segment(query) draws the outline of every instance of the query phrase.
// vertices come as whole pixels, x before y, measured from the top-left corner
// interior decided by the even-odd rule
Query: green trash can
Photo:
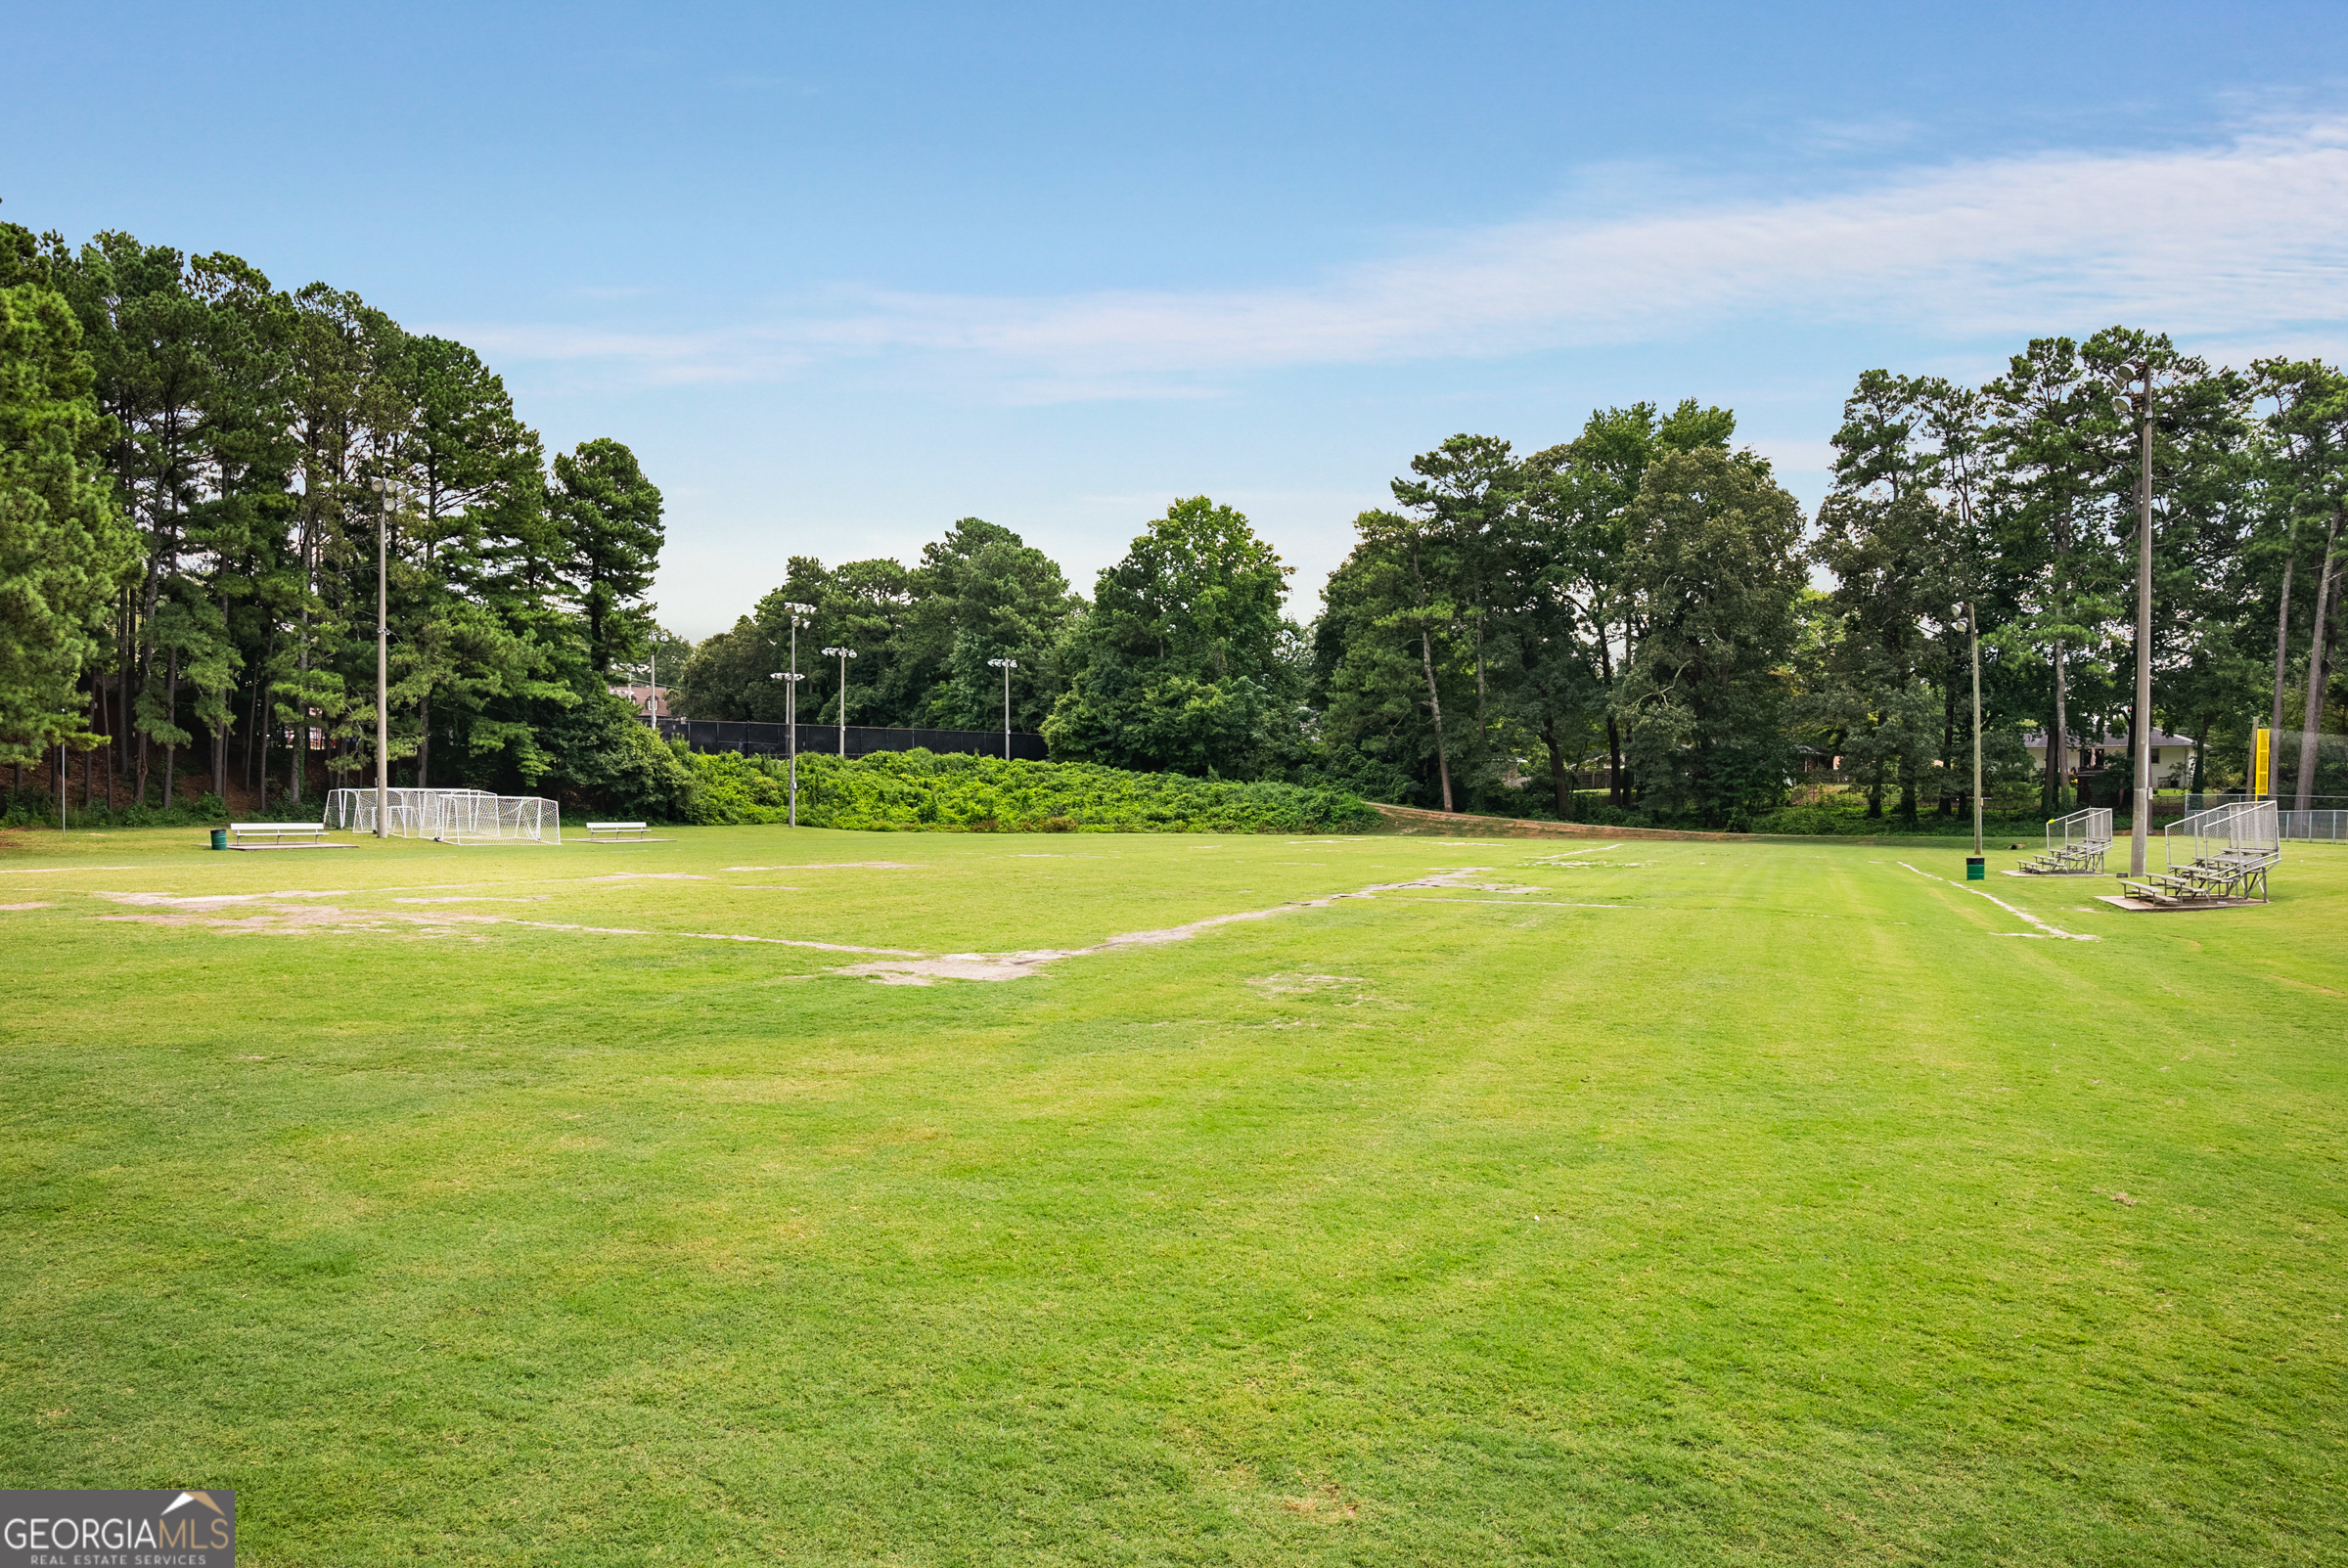
[[[228,847],[228,829],[224,828],[214,828],[209,830],[209,849],[216,851],[225,851]]]
[[[1986,880],[1986,862],[1984,856],[1968,856],[1966,862],[1965,880],[1972,881]]]

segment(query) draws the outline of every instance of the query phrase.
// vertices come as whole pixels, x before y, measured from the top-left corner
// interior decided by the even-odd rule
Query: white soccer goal
[[[555,802],[539,797],[508,797],[478,790],[395,788],[386,791],[384,829],[387,836],[425,838],[446,842],[512,841],[561,843],[559,810]],[[330,792],[324,821],[328,829],[371,835],[376,831],[377,790],[345,788]]]

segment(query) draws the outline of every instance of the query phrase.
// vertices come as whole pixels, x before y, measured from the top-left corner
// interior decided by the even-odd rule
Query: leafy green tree
[[[1058,564],[1007,527],[967,516],[923,550],[920,562],[900,579],[885,584],[886,597],[867,594],[866,621],[888,629],[884,664],[868,670],[861,659],[854,675],[889,722],[954,728],[996,728],[1002,723],[1002,680],[988,658],[1016,658],[1012,687],[1015,728],[1038,730],[1061,692],[1061,648],[1081,605]]]
[[[2049,672],[2044,807],[2051,816],[2068,807],[2063,762],[2073,733],[2074,660],[2101,650],[2119,607],[2116,553],[2099,494],[2109,462],[2109,388],[2092,377],[2071,338],[2037,338],[2009,362],[2009,373],[1985,389],[1995,415],[1989,427],[1998,465],[1992,489],[1994,542],[2007,569],[2026,583],[2015,619],[1993,634],[2001,650],[2019,659],[2044,656]],[[2109,665],[2097,673],[2108,694]]]
[[[136,538],[118,508],[101,458],[111,432],[94,397],[95,375],[78,321],[66,297],[33,282],[0,288],[0,757],[21,764],[52,746],[93,743],[77,693],[78,682],[104,656],[106,624],[114,599],[136,572]],[[12,246],[21,268],[28,246]]]
[[[1900,818],[1914,825],[1920,792],[1958,776],[1944,767],[1935,779],[1934,761],[1949,762],[1953,659],[1946,633],[1963,625],[1964,569],[1971,552],[1957,511],[1936,495],[1941,459],[1924,437],[1932,383],[1876,370],[1861,376],[1836,437],[1835,485],[1821,507],[1812,557],[1837,579],[1829,601],[1832,630],[1822,650],[1823,676],[1812,701],[1848,768],[1869,778],[1869,816],[1881,817],[1887,779],[1897,779]]]
[[[2108,536],[2114,541],[2120,607],[2128,656],[2115,673],[2133,757],[2136,735],[2154,715],[2137,713],[2134,695],[2136,549],[2143,459],[2134,411],[2113,401],[2110,391],[2142,367],[2154,379],[2151,421],[2152,606],[2149,649],[2155,708],[2177,709],[2189,671],[2195,675],[2193,708],[2221,699],[2213,678],[2239,671],[2233,646],[2240,633],[2241,600],[2229,578],[2237,570],[2257,510],[2251,500],[2250,383],[2246,378],[2178,350],[2166,335],[2116,326],[2098,332],[2081,345],[2080,362],[2104,385],[2108,447],[2102,487]],[[2207,719],[2179,721],[2203,734]],[[2245,708],[2237,693],[2226,705]]]
[[[675,678],[670,694],[670,711],[680,717],[722,721],[766,720],[772,683],[769,674],[780,667],[773,644],[762,625],[745,615],[730,629],[702,641]]]
[[[1457,643],[1474,677],[1473,727],[1462,736],[1464,772],[1474,784],[1487,789],[1495,781],[1492,658],[1487,647],[1500,598],[1509,594],[1507,579],[1525,475],[1505,439],[1461,433],[1412,460],[1412,478],[1395,478],[1389,487],[1404,515],[1421,569],[1433,568],[1443,580],[1435,593],[1451,610],[1446,632]],[[1451,770],[1439,747],[1440,769],[1448,782]]]
[[[1297,633],[1280,612],[1288,569],[1237,511],[1196,496],[1175,502],[1097,582],[1093,606],[1073,631],[1068,650],[1068,686],[1043,726],[1055,755],[1125,767],[1251,778],[1283,765],[1300,744],[1291,644]]]
[[[1661,453],[1726,449],[1736,427],[1733,412],[1685,399],[1666,415],[1651,401],[1593,412],[1574,440],[1537,453],[1527,461],[1527,528],[1547,556],[1548,591],[1574,616],[1582,643],[1596,662],[1596,689],[1589,694],[1604,733],[1608,758],[1609,802],[1618,807],[1629,803],[1620,729],[1611,701],[1625,660],[1640,632],[1625,575],[1629,512],[1652,464]],[[1561,693],[1572,689],[1572,651],[1553,644],[1567,663],[1552,673],[1551,686]]]
[[[661,493],[643,472],[632,452],[616,439],[597,438],[554,459],[554,481],[548,492],[548,511],[559,520],[566,553],[566,574],[585,615],[588,657],[597,676],[608,677],[614,663],[624,663],[639,655],[653,607],[642,601],[650,587],[664,535]]]
[[[1311,641],[1312,689],[1320,707],[1317,725],[1325,774],[1352,778],[1377,769],[1410,782],[1409,794],[1452,808],[1448,752],[1439,724],[1447,693],[1456,714],[1472,678],[1448,639],[1438,649],[1432,629],[1451,623],[1448,603],[1432,597],[1424,564],[1425,544],[1406,517],[1375,510],[1356,518],[1362,539],[1331,576]],[[1373,794],[1393,798],[1404,791],[1372,787]]]
[[[1805,586],[1800,507],[1771,478],[1767,463],[1751,454],[1705,447],[1660,454],[1651,464],[1626,515],[1628,610],[1642,630],[1616,700],[1631,768],[1647,800],[1691,808],[1706,823],[1727,826],[1767,805],[1782,789],[1790,759],[1783,712]]]
[[[2300,728],[2304,734],[2299,757],[2275,760],[2275,778],[2281,780],[2286,764],[2295,765],[2295,802],[2302,810],[2313,793],[2316,732],[2325,707],[2329,625],[2336,612],[2343,522],[2348,522],[2348,378],[2325,362],[2271,359],[2254,363],[2257,392],[2276,403],[2264,428],[2260,454],[2268,498],[2265,520],[2241,558],[2254,573],[2274,580],[2272,701],[2269,725],[2278,738],[2284,732],[2292,613],[2309,598]],[[2294,579],[2301,557],[2310,557],[2314,582],[2299,588],[2302,600],[2294,601]]]

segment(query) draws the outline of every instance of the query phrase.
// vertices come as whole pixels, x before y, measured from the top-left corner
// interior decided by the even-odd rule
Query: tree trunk
[[[309,657],[308,615],[305,606],[298,661],[297,700],[288,797],[288,804],[298,806],[301,802],[309,738],[308,708],[307,703]]]
[[[1877,820],[1883,817],[1882,802],[1884,786],[1885,764],[1879,759],[1874,764],[1868,788],[1868,808],[1865,814],[1867,818]]]
[[[2278,624],[2272,696],[2268,771],[2265,794],[2279,796],[2280,759],[2277,750],[2281,743],[2287,660],[2288,608],[2295,561],[2296,517],[2291,525],[2279,602]],[[2251,784],[2254,796],[2261,781],[2253,780]]]
[[[429,695],[419,698],[418,710],[420,722],[420,731],[417,754],[415,786],[420,789],[429,787],[428,775],[429,742]]]
[[[1544,713],[1543,736],[1550,759],[1552,780],[1559,820],[1572,821],[1573,796],[1570,784],[1563,766],[1561,750],[1556,736],[1554,716]]]
[[[256,743],[258,754],[254,771],[254,795],[256,807],[266,808],[267,770],[269,743],[277,727],[272,714],[265,723],[256,722]]]
[[[2313,618],[2297,782],[2295,810],[2310,810],[2318,757],[2318,736],[2325,685],[2325,662],[2331,592],[2338,573],[2333,554],[2343,513],[2336,509],[2326,535]]]
[[[132,637],[131,589],[125,588],[117,607],[117,649],[118,664],[115,698],[117,724],[110,753],[110,781],[115,781],[130,771],[131,747],[133,743],[132,708],[130,700],[133,658]]]
[[[1600,656],[1602,680],[1608,694],[1609,703],[1605,726],[1609,765],[1608,803],[1620,809],[1626,804],[1622,774],[1622,760],[1618,724],[1610,705],[1614,681],[1605,625],[1601,624],[1599,628],[1598,649]]]
[[[166,726],[176,728],[176,648],[167,656],[167,674],[164,696],[164,718]],[[163,783],[162,809],[170,810],[175,802],[175,776],[176,744],[166,741],[164,745],[165,762]]]
[[[2046,770],[2046,810],[2050,817],[2063,813],[2067,779],[2067,724],[2064,654],[2062,641],[2057,637],[2053,646],[2053,678],[2054,717],[2047,749]]]
[[[1443,811],[1453,812],[1453,796],[1438,691],[1431,661],[1431,639],[1426,628],[1422,625],[1422,668],[1427,687],[1437,750]]]
[[[1954,680],[1944,681],[1944,735],[1941,755],[1944,777],[1958,777],[1956,742],[1957,685]],[[1944,787],[1938,803],[1937,814],[1946,817],[1954,816],[1957,796]]]
[[[2128,707],[2127,738],[2128,779],[2127,795],[2131,811],[2149,809],[2148,804],[2135,800],[2135,765],[2139,729],[2139,718],[2132,694]]]
[[[1483,621],[1479,613],[1475,623],[1475,651],[1477,682],[1477,698],[1476,755],[1480,757],[1488,739],[1487,698],[1485,665],[1482,644]]]

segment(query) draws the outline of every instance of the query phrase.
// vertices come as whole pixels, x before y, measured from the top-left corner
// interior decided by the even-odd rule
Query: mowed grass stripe
[[[234,1484],[254,1561],[1208,1562],[1385,1561],[2324,1561],[2340,1547],[2338,1231],[2341,859],[2295,851],[2273,910],[2180,918],[2079,913],[2096,886],[1995,879],[1997,896],[2100,942],[2028,941],[1996,907],[1900,869],[1963,870],[1877,848],[1641,843],[1572,872],[1538,866],[1534,846],[880,835],[696,830],[629,864],[718,880],[561,884],[528,918],[986,951],[1063,945],[1474,864],[1537,898],[1620,900],[1619,910],[1435,904],[1408,891],[1219,926],[1185,942],[1071,958],[1020,981],[898,987],[832,977],[827,954],[480,926],[478,942],[389,930],[248,936],[98,921],[86,891],[12,915],[20,989],[4,1058],[12,1257],[5,1456],[20,1484]],[[143,890],[380,889],[335,903],[381,912],[424,871],[487,886],[620,868],[601,852],[384,850],[213,858],[119,833],[87,853],[150,867],[76,882]],[[722,890],[734,866],[874,858],[916,862],[915,873],[839,874],[809,899]]]

